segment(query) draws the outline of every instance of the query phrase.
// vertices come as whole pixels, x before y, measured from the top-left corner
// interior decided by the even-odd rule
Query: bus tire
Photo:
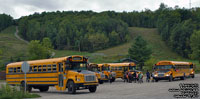
[[[49,90],[49,86],[42,86],[39,88],[40,92],[45,92]]]
[[[99,84],[103,84],[103,81],[101,80],[99,80]]]
[[[160,80],[156,79],[155,78],[155,82],[158,82]]]
[[[180,77],[181,80],[185,80],[185,75],[184,73],[182,77]]]
[[[93,93],[96,92],[97,86],[89,86],[89,91]]]
[[[193,74],[192,73],[191,78],[194,78],[196,76]]]
[[[115,80],[114,76],[111,80],[113,83]]]
[[[169,81],[170,83],[173,79],[172,75],[170,75],[169,77]]]
[[[23,91],[24,91],[25,87],[25,81],[22,81],[20,86],[20,90]],[[31,92],[32,90],[32,86],[28,85],[26,85],[26,91]]]
[[[73,81],[71,80],[69,81],[68,81],[67,85],[68,89],[68,93],[73,94],[77,93],[76,92],[76,87]]]

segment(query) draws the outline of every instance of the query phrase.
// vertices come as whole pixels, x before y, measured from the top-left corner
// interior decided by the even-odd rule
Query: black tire
[[[22,81],[20,86],[20,90],[23,91],[25,90],[25,83],[26,82]],[[32,90],[32,86],[28,85],[26,85],[26,91],[31,92]]]
[[[101,80],[99,80],[99,84],[103,84],[104,82]]]
[[[25,82],[23,80],[20,85],[20,90],[23,91],[24,91],[25,87]]]
[[[90,86],[89,89],[89,91],[93,93],[94,92],[96,92],[97,86]]]
[[[155,82],[158,82],[159,80],[155,78],[153,78]]]
[[[73,81],[69,80],[71,81],[68,81],[67,85],[68,89],[68,93],[73,94],[77,93],[76,92],[76,87]]]
[[[193,74],[192,73],[191,78],[194,78],[196,76]]]
[[[113,83],[115,80],[114,76],[111,80]]]
[[[182,77],[180,77],[181,80],[185,80],[185,75],[184,73]]]
[[[173,79],[172,75],[170,75],[169,77],[169,81],[170,83]]]
[[[49,90],[49,86],[43,86],[39,88],[40,92],[45,92]]]

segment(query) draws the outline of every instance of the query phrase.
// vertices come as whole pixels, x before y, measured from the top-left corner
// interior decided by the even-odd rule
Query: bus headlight
[[[169,74],[166,74],[166,76],[169,76]]]
[[[78,78],[77,81],[80,81],[80,78]]]
[[[159,74],[154,74],[154,77],[157,77],[158,75]]]

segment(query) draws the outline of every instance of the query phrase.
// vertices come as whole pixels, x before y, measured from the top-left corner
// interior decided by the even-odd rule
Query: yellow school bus
[[[106,78],[105,74],[99,71],[101,70],[98,68],[98,64],[94,63],[90,63],[88,67],[88,70],[95,72],[97,77],[100,84],[103,84],[104,81],[108,81],[108,78]]]
[[[154,71],[152,75],[155,81],[157,82],[157,81],[165,79],[170,81],[170,83],[173,79],[174,81],[174,78],[179,78],[183,80],[186,78],[184,77],[191,76],[193,78],[195,77],[194,64],[190,62],[186,62],[174,61],[159,61],[159,62],[155,64],[154,69]]]
[[[140,71],[136,70],[136,64],[132,62],[128,63],[108,63],[108,64],[110,67],[111,71],[116,72],[116,78],[124,78],[124,74],[126,71],[134,73],[135,71],[138,75],[138,73],[142,73]]]
[[[99,71],[105,74],[106,79],[111,80],[113,82],[114,82],[116,78],[116,73],[111,71],[110,72],[110,68],[109,65],[104,63],[105,64],[98,64]],[[109,76],[112,75],[112,77]]]
[[[76,93],[76,90],[81,89],[89,89],[90,92],[95,92],[98,85],[98,80],[94,72],[88,71],[86,68],[88,63],[88,59],[84,56],[74,55],[75,56],[70,56],[58,58],[46,59],[39,60],[27,61],[30,66],[30,70],[28,71],[26,75],[27,79],[27,91],[31,91],[32,88],[37,89],[38,89],[42,92],[48,91],[49,87],[49,86],[53,86],[58,90],[63,91],[67,88],[69,93],[73,93],[72,94]],[[24,75],[24,74],[21,69],[21,66],[23,62],[18,62],[14,63],[11,63],[7,65],[6,70],[6,82],[11,85],[20,85],[23,87],[25,86]]]

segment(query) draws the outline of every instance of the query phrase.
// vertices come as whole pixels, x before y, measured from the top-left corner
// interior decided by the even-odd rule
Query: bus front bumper
[[[153,77],[154,79],[161,80],[168,80],[169,78],[169,76],[164,76],[162,77]]]
[[[98,82],[88,82],[90,83],[86,82],[88,83],[76,83],[76,87],[85,87],[94,86],[98,86]]]

